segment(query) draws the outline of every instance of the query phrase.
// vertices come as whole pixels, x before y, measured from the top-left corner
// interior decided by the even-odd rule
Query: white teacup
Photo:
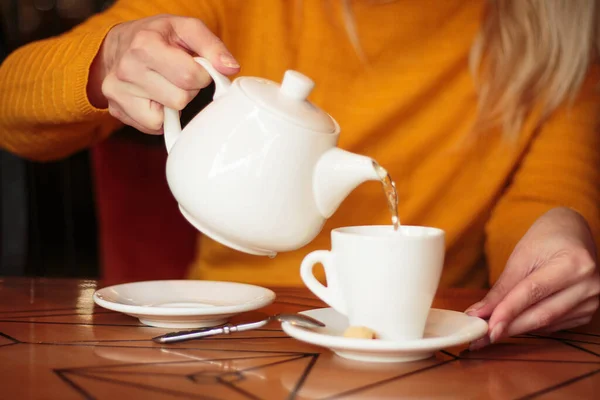
[[[337,311],[348,317],[351,326],[365,326],[375,331],[380,339],[399,340],[422,339],[429,311],[438,287],[444,261],[445,247],[445,233],[441,229],[417,226],[403,226],[396,233],[391,226],[358,226],[334,229],[331,234],[332,251],[321,250],[312,252],[305,257],[300,268],[301,277],[308,288],[317,296]],[[314,265],[323,264],[328,286],[322,285],[313,275]]]

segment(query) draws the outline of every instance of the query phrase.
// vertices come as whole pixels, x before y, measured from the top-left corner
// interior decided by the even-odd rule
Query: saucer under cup
[[[348,318],[331,308],[324,308],[305,311],[301,313],[322,321],[326,326],[322,328],[311,329],[303,328],[284,322],[281,328],[290,336],[303,342],[329,349],[342,358],[365,362],[381,363],[408,362],[429,358],[433,356],[437,351],[444,349],[467,344],[486,335],[488,328],[486,321],[457,311],[434,309],[429,310],[423,337],[419,339],[398,341],[349,338],[342,336],[349,325]]]

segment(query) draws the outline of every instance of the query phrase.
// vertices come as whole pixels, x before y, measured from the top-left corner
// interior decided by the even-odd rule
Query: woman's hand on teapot
[[[209,85],[212,80],[207,72],[193,60],[192,54],[207,58],[218,71],[226,75],[230,75],[239,72],[239,65],[222,42],[199,19],[167,15],[162,15],[119,24],[111,29],[107,35],[90,69],[87,91],[90,102],[98,108],[108,108],[111,115],[128,125],[148,134],[162,134],[163,114],[163,105],[180,111],[198,94],[199,90]]]
[[[600,279],[596,263],[597,255],[591,232],[584,218],[573,210],[566,208],[555,208],[546,213],[536,221],[516,246],[500,278],[484,299],[469,308],[467,314],[483,318],[489,318],[489,336],[471,344],[471,349],[475,350],[503,338],[529,332],[552,332],[575,327],[588,323],[599,306]]]

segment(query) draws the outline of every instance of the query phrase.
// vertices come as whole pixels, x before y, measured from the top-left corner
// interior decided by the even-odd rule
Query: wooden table
[[[469,352],[465,347],[448,349],[427,360],[400,364],[372,364],[349,361],[336,356],[327,350],[302,343],[286,336],[276,324],[258,331],[163,346],[152,343],[149,339],[168,330],[141,326],[136,319],[93,306],[92,294],[101,284],[90,280],[67,280],[8,278],[0,280],[0,399],[209,399],[321,399],[340,398],[357,399],[396,398],[481,398],[504,399],[522,398],[567,399],[600,398],[600,324],[597,320],[584,329],[560,333],[549,337],[527,335],[512,339],[477,352]],[[293,312],[324,306],[303,288],[277,289],[277,302],[261,311],[268,313],[287,311]],[[461,310],[480,298],[482,292],[467,290],[441,290],[434,307]],[[259,318],[259,313],[250,313],[237,319]]]

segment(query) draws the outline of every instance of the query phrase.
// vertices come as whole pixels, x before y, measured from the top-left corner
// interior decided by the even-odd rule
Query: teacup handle
[[[332,279],[335,275],[335,264],[333,259],[333,255],[330,251],[324,250],[319,250],[309,253],[303,260],[300,269],[300,274],[303,281],[310,291],[326,303],[337,311],[345,315],[346,310],[339,295],[339,289]],[[322,264],[328,279],[328,285],[327,287],[320,283],[315,277],[313,271],[315,264]]]

